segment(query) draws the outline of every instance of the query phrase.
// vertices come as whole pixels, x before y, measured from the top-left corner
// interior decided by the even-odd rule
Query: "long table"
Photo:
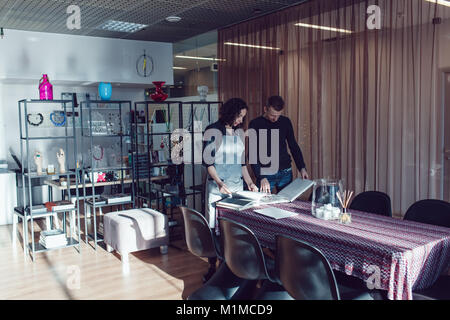
[[[450,229],[446,228],[356,211],[352,211],[352,223],[347,225],[341,224],[336,221],[327,221],[315,218],[311,213],[311,203],[298,201],[293,203],[272,205],[276,207],[297,213],[294,217],[276,220],[254,212],[257,208],[241,211],[222,208],[217,208],[217,217],[223,217],[244,224],[254,232],[262,245],[273,250],[276,248],[275,238],[277,234],[286,235],[309,243],[322,251],[330,263],[333,269],[372,283],[375,275],[379,278],[380,289],[387,291],[388,300],[412,300],[412,291],[426,288],[432,285],[441,274],[447,271],[450,265]]]

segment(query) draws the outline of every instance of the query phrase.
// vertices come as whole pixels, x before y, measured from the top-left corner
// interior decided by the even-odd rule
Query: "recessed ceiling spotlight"
[[[181,17],[175,16],[168,16],[167,18],[166,16],[166,21],[171,22],[179,22],[181,19]]]

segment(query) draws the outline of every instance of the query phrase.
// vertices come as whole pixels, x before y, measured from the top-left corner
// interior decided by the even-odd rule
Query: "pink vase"
[[[53,100],[53,88],[50,82],[49,81],[47,74],[43,74],[43,77],[40,79],[39,86],[40,100]]]
[[[154,81],[153,83],[155,86],[155,93],[151,94],[150,97],[156,102],[161,102],[165,101],[168,97],[168,94],[164,93],[162,89],[162,87],[165,83],[165,81]]]

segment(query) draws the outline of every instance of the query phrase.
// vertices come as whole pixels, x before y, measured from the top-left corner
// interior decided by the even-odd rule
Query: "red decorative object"
[[[164,93],[162,89],[162,87],[165,83],[165,81],[154,81],[153,84],[154,84],[156,89],[154,93],[149,96],[156,102],[161,102],[165,101],[168,97],[168,94]]]
[[[98,176],[97,182],[106,182],[106,173],[99,173]]]

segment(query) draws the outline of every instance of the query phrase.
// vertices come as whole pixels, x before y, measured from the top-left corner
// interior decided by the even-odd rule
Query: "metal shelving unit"
[[[70,110],[74,115],[75,111],[75,105],[74,100],[27,100],[25,99],[18,102],[20,137],[20,144],[21,162],[22,166],[20,175],[22,180],[22,193],[23,205],[15,208],[14,213],[23,223],[23,232],[24,254],[31,252],[31,257],[34,262],[36,253],[59,249],[69,247],[78,247],[78,253],[81,249],[80,244],[80,224],[78,191],[77,190],[75,201],[75,208],[67,210],[57,210],[49,212],[41,212],[34,209],[37,205],[33,203],[33,194],[32,189],[33,185],[32,181],[38,180],[41,186],[41,179],[47,179],[50,177],[65,177],[67,182],[67,190],[70,189],[71,176],[75,176],[76,182],[78,184],[78,170],[75,163],[72,163],[74,170],[70,170],[71,164],[69,157],[72,153],[74,162],[76,161],[77,150],[75,122],[75,117],[72,117],[72,123],[70,129],[67,113]],[[31,164],[31,142],[42,142],[46,140],[64,140],[65,144],[65,150],[67,171],[64,173],[49,174],[33,172]],[[35,241],[34,226],[34,219],[48,218],[50,222],[51,227],[53,227],[53,217],[58,218],[58,214],[62,214],[63,231],[66,237],[67,244],[63,246],[54,248],[46,248],[38,242]],[[58,135],[49,136],[49,132],[54,133],[54,129],[36,127],[31,130],[27,119],[33,105],[39,105],[39,112],[54,106],[55,104],[62,106],[62,112],[64,113],[65,121],[61,127],[65,130]],[[70,226],[69,233],[66,227],[66,215],[68,212],[70,216]],[[48,133],[40,135],[31,135],[32,132],[42,132],[43,128]],[[49,202],[53,201],[51,188],[49,186]],[[68,191],[68,200],[73,203],[70,193]],[[31,239],[28,238],[29,229],[31,235]],[[68,104],[72,106],[68,110]],[[27,226],[30,221],[30,229]],[[74,144],[71,148],[70,142]]]
[[[98,232],[97,223],[97,208],[100,212],[100,216],[102,216],[102,208],[118,206],[123,210],[126,205],[130,205],[134,208],[134,180],[131,168],[124,165],[124,148],[127,139],[131,139],[130,133],[126,131],[123,120],[125,110],[131,114],[131,101],[114,100],[104,101],[91,100],[81,101],[81,107],[82,141],[84,146],[89,147],[91,153],[88,157],[83,151],[82,162],[82,179],[84,200],[85,224],[85,241],[93,240],[95,251],[97,247],[97,243],[103,241],[103,235]],[[94,142],[100,139],[104,139],[103,143],[110,144],[117,139],[119,140],[120,156],[120,164],[102,167],[98,167],[94,166],[95,160],[93,152]],[[96,202],[96,193],[95,188],[105,186],[120,186],[120,192],[124,193],[126,183],[130,185],[130,192],[131,200],[114,203],[100,203]],[[114,132],[112,126],[109,129],[105,120],[105,132],[93,131],[93,123],[98,120],[93,120],[93,112],[101,113],[106,112],[112,114],[117,113],[119,122],[118,126],[116,126],[117,132]],[[113,172],[115,177],[116,172],[121,172],[117,180],[106,182],[101,182],[95,181],[95,173]],[[93,228],[92,233],[88,233],[88,216],[93,217]],[[87,196],[87,190],[89,187],[92,191],[92,195]],[[130,177],[126,177],[126,171],[130,171]],[[101,155],[103,160],[104,154]],[[126,157],[129,157],[127,152]]]
[[[170,125],[166,132],[153,132],[150,117],[154,116],[149,109],[163,105],[167,111],[167,123],[172,124],[171,111],[175,108],[180,109],[181,103],[177,101],[156,102],[148,101],[143,102],[135,102],[134,107],[134,115],[132,123],[132,130],[133,134],[132,145],[132,161],[133,173],[136,184],[136,199],[142,204],[144,203],[151,208],[152,202],[156,201],[157,210],[161,210],[160,202],[161,198],[160,191],[153,186],[157,182],[161,185],[167,184],[170,177],[166,174],[167,168],[173,164],[166,157],[165,161],[153,161],[152,157],[152,153],[155,149],[153,145],[154,140],[152,136],[157,136],[170,142],[171,134]],[[167,156],[171,154],[171,143],[168,143],[168,149],[169,153],[164,155]],[[138,119],[142,119],[142,123],[139,123]]]
[[[132,125],[133,136],[132,140],[133,148],[133,172],[136,183],[136,199],[143,206],[153,207],[167,214],[167,209],[170,209],[169,220],[169,226],[174,227],[178,225],[173,220],[173,210],[179,201],[185,206],[188,197],[192,197],[193,208],[197,206],[197,197],[201,196],[200,211],[203,212],[205,202],[203,180],[201,169],[202,164],[194,164],[194,163],[175,165],[168,159],[164,162],[152,162],[152,153],[155,149],[154,142],[156,137],[166,136],[169,142],[168,147],[169,155],[171,155],[173,130],[182,128],[190,136],[191,148],[191,160],[195,159],[194,134],[202,135],[207,125],[218,119],[218,113],[215,118],[210,106],[217,105],[217,111],[220,107],[221,102],[194,101],[187,102],[175,101],[156,102],[152,101],[143,101],[134,103],[134,115]],[[157,109],[164,110],[167,132],[155,132],[152,128],[153,112]],[[176,182],[169,179],[154,180],[156,174],[152,174],[152,168],[169,167],[176,171]],[[196,112],[199,107],[204,108],[202,115],[202,128],[194,128],[194,123],[199,120],[196,116]],[[191,183],[186,182],[185,176],[186,172],[192,172]],[[178,190],[167,190],[165,186],[178,184]],[[165,205],[168,198],[170,201],[169,206]],[[200,167],[200,178],[198,174],[198,167]],[[190,113],[187,118],[184,113]],[[152,204],[156,201],[156,205]]]
[[[192,125],[188,128],[188,132],[193,135],[199,134],[203,135],[207,126],[217,121],[218,121],[220,107],[221,107],[223,103],[219,101],[190,101],[182,103],[189,108],[190,112],[190,116],[189,123]],[[193,196],[193,207],[197,209],[197,203],[195,195],[199,194],[201,195],[200,212],[205,213],[205,182],[202,175],[200,179],[196,178],[196,165],[194,164],[191,169],[192,171],[192,183],[190,187],[191,193]],[[201,107],[207,109],[207,122],[205,118],[197,119],[197,109]],[[192,145],[191,144],[192,155],[191,155],[194,160],[194,139],[191,139]],[[201,128],[195,128],[195,121],[201,122],[202,126]],[[217,106],[217,111],[213,113],[212,106]]]

